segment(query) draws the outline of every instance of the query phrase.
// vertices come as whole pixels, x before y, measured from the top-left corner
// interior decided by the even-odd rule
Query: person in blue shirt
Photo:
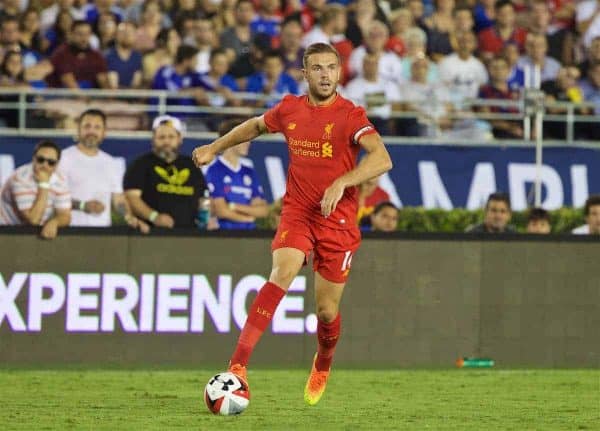
[[[141,53],[133,49],[135,41],[135,34],[136,28],[134,24],[129,22],[124,22],[118,25],[116,35],[116,43],[114,47],[109,49],[105,55],[109,72],[109,79],[115,88],[140,88],[142,83],[142,57]]]
[[[259,102],[258,105],[269,108],[273,106],[286,94],[290,94],[299,95],[298,83],[293,77],[284,71],[284,67],[282,59],[278,51],[270,51],[265,54],[262,64],[262,71],[254,74],[249,77],[247,83],[246,91],[271,96],[268,100]]]
[[[164,66],[159,69],[153,78],[152,89],[159,90],[167,90],[173,92],[179,92],[189,97],[175,97],[167,99],[167,104],[170,105],[169,111],[173,115],[179,118],[191,118],[192,114],[184,112],[177,112],[176,106],[185,106],[208,105],[208,98],[205,91],[206,87],[200,78],[201,75],[195,71],[196,61],[198,52],[197,48],[187,45],[183,45],[178,48],[173,65]],[[155,99],[154,103],[158,103]]]
[[[269,208],[264,198],[264,193],[254,169],[248,161],[242,158],[248,155],[250,141],[225,150],[206,170],[205,176],[212,199],[214,214],[218,219],[220,229],[256,229],[255,219],[268,216]],[[243,122],[242,120],[231,119],[221,123],[218,133],[221,137]]]

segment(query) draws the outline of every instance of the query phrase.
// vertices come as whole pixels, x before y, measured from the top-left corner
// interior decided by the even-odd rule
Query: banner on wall
[[[537,174],[535,164],[535,149],[496,146],[480,147],[449,145],[388,145],[394,166],[392,170],[380,179],[380,185],[387,191],[398,206],[422,206],[428,208],[450,209],[459,207],[473,209],[483,206],[489,194],[497,190],[510,193],[513,209],[522,210],[533,204],[533,185]],[[600,194],[600,150],[563,147],[545,148],[543,156],[544,161],[540,173],[542,181],[542,206],[547,209],[555,209],[564,206],[582,207],[589,194]],[[256,141],[251,148],[250,156],[270,202],[285,193],[285,182],[288,157],[287,147],[283,141]],[[30,138],[2,137],[0,141],[0,181],[6,178],[15,167],[30,161],[33,148],[38,139]],[[150,149],[150,141],[136,139],[107,139],[103,144],[102,149],[128,163]],[[195,146],[208,143],[208,141],[185,139],[183,152],[189,154]],[[71,145],[74,140],[60,137],[56,142],[64,146]]]

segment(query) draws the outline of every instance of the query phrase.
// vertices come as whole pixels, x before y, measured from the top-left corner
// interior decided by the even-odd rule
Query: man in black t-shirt
[[[203,195],[206,188],[204,177],[201,171],[196,168],[191,158],[179,154],[183,138],[184,126],[179,119],[166,115],[156,117],[153,123],[153,130],[152,151],[136,159],[128,168],[125,174],[123,187],[130,205],[136,216],[149,221],[155,226],[168,228],[179,227],[193,227],[200,199]]]

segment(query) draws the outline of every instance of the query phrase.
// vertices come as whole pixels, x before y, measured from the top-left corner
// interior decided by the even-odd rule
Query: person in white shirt
[[[479,87],[488,82],[488,74],[485,67],[481,61],[472,55],[477,47],[477,39],[473,32],[463,32],[456,36],[457,49],[455,53],[446,56],[439,62],[439,76],[441,81],[447,85],[454,94],[462,99],[477,98]]]
[[[101,110],[89,109],[80,116],[78,126],[77,144],[69,147],[63,151],[59,169],[66,179],[71,192],[73,209],[71,220],[71,226],[83,226],[106,227],[111,226],[111,206],[123,216],[128,225],[134,228],[138,228],[143,232],[148,232],[148,225],[132,214],[123,193],[122,182],[124,167],[119,166],[117,159],[99,149],[106,132],[106,116]]]
[[[354,49],[349,59],[349,68],[352,76],[356,76],[361,75],[363,67],[363,60],[366,54],[380,54],[379,58],[378,73],[379,77],[385,80],[398,83],[404,82],[402,75],[402,65],[398,56],[394,53],[385,51],[385,45],[389,37],[389,31],[386,25],[379,21],[373,21],[368,28],[366,36],[363,45]]]
[[[55,171],[61,155],[61,149],[52,141],[42,141],[35,146],[32,162],[19,167],[6,182],[0,192],[0,225],[27,225],[42,226],[41,237],[48,239],[56,238],[58,227],[69,226],[71,214],[71,200],[67,184],[63,176]]]
[[[574,234],[587,234],[600,235],[600,195],[590,195],[586,201],[584,209],[586,224],[576,228],[571,231]]]
[[[388,81],[381,78],[378,73],[379,62],[381,54],[367,54],[363,59],[363,66],[362,75],[351,80],[341,92],[346,97],[368,110],[369,117],[381,134],[389,134],[389,127],[387,123],[393,109],[393,104],[400,102],[400,92],[397,84]]]

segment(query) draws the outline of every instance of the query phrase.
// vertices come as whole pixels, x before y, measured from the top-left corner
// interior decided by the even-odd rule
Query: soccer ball
[[[207,406],[210,411],[215,414],[226,415],[235,415],[240,414],[248,407],[250,398],[249,388],[246,382],[241,379],[231,372],[222,372],[212,377],[207,384],[204,391],[204,399]]]

